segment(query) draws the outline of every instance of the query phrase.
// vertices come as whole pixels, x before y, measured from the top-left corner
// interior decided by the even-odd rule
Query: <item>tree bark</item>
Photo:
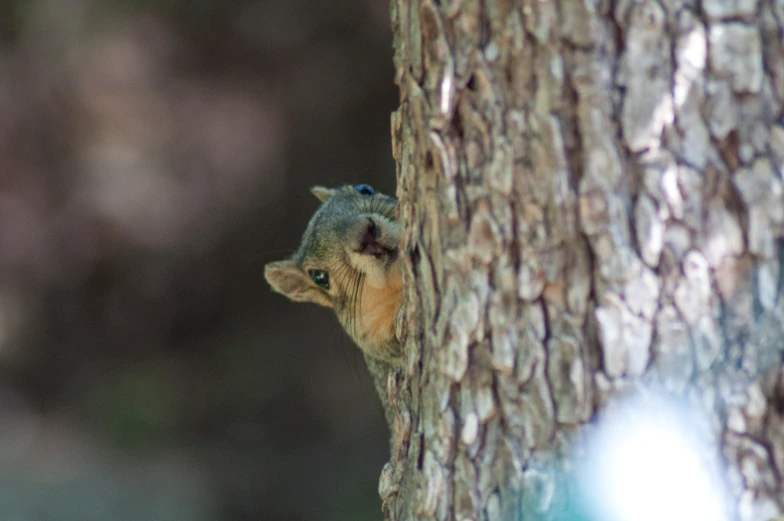
[[[392,0],[396,76],[402,103],[392,117],[393,152],[397,162],[398,194],[406,227],[403,242],[407,296],[404,369],[389,379],[389,398],[395,409],[392,456],[381,476],[380,489],[386,520],[566,519],[558,500],[570,495],[558,469],[568,469],[585,426],[627,391],[653,387],[705,410],[733,519],[769,521],[784,512],[784,240],[784,124],[784,4],[781,0],[621,1],[561,0]]]

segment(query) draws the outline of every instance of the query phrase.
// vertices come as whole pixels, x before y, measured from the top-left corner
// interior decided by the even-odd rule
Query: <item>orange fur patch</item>
[[[390,268],[388,275],[388,283],[382,288],[374,288],[366,284],[362,293],[357,327],[361,347],[367,351],[374,351],[385,347],[394,342],[396,323],[399,311],[403,301],[403,291],[402,272],[399,263]]]

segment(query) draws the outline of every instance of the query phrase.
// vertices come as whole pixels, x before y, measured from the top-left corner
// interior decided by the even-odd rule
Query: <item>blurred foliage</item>
[[[0,46],[5,47],[11,46],[15,42],[19,32],[19,27],[21,24],[21,1],[2,0],[0,3]]]
[[[270,292],[262,276],[264,264],[292,252],[317,201],[307,191],[312,184],[368,183],[390,192],[396,186],[389,142],[389,113],[396,107],[387,4],[384,0],[274,1],[73,0],[0,0],[0,483],[0,510],[19,520],[55,519],[59,521],[183,519],[199,521],[380,519],[377,479],[387,451],[387,433],[378,403],[359,356],[327,310],[289,303]]]
[[[173,430],[182,420],[184,406],[176,381],[171,377],[174,372],[163,361],[149,360],[140,365],[124,367],[115,374],[109,374],[103,386],[99,386],[92,398],[93,402],[89,416],[98,420],[98,428],[108,436],[121,444],[130,447],[149,447],[159,440],[173,437]]]

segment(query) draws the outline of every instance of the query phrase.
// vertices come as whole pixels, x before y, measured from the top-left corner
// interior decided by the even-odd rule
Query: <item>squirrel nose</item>
[[[381,255],[383,248],[377,243],[381,235],[381,229],[371,218],[367,218],[368,224],[361,241],[360,250],[361,254],[371,255],[377,257]]]

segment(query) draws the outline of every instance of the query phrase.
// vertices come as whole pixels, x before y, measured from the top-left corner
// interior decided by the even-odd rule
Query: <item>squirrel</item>
[[[273,290],[296,302],[311,302],[333,309],[344,329],[362,351],[385,409],[387,420],[391,422],[391,412],[386,397],[387,373],[402,365],[402,348],[396,332],[404,299],[401,261],[399,257],[399,244],[401,232],[397,198],[377,192],[367,184],[354,186],[347,185],[331,189],[317,186],[310,190],[322,203],[309,222],[296,252],[287,259],[266,264],[265,277]]]

